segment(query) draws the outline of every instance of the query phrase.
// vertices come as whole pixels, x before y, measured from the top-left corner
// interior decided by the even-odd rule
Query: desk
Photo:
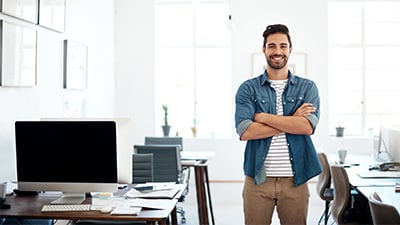
[[[370,195],[375,190],[381,198],[382,202],[390,204],[395,206],[398,212],[400,212],[400,193],[396,193],[394,186],[396,182],[400,182],[400,178],[363,178],[358,175],[358,172],[364,172],[369,171],[369,166],[371,163],[375,163],[371,155],[358,155],[348,160],[352,163],[359,164],[358,166],[348,166],[346,169],[349,179],[350,184],[356,188],[361,194],[368,199]]]
[[[182,161],[182,166],[190,168],[190,167],[194,167],[195,173],[195,180],[197,196],[197,201],[199,220],[199,224],[204,225],[209,225],[209,216],[208,207],[210,210],[211,219],[213,225],[215,224],[212,205],[210,190],[209,186],[208,169],[208,162],[210,157],[214,156],[214,153],[210,152],[209,153],[205,152],[184,152],[181,157]]]
[[[364,186],[356,188],[365,196],[370,196],[371,193],[375,191],[380,197],[382,201],[382,202],[393,205],[397,210],[399,213],[400,211],[400,193],[396,193],[394,190],[394,187],[390,186],[383,186],[378,188],[375,186],[376,187],[370,186]]]
[[[121,221],[125,220],[134,221],[147,221],[148,225],[157,223],[163,225],[169,224],[169,218],[171,214],[172,224],[177,224],[176,210],[176,206],[178,199],[182,193],[182,189],[166,208],[161,210],[159,209],[155,210],[143,209],[138,216],[102,214],[98,211],[78,212],[55,212],[43,213],[40,211],[43,205],[49,204],[54,200],[58,198],[58,196],[43,195],[35,196],[7,196],[6,203],[11,205],[11,209],[0,209],[0,217],[42,219],[54,219],[77,220],[106,220]],[[113,194],[116,196],[121,196],[126,192],[122,190]],[[91,204],[92,200],[92,197],[87,197],[84,203]]]

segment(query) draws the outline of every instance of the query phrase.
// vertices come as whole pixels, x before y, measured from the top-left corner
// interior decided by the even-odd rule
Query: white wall
[[[68,0],[66,7],[66,30],[63,34],[55,32],[37,26],[26,24],[38,30],[37,77],[38,83],[36,87],[28,88],[10,88],[0,87],[0,101],[2,105],[0,113],[0,180],[16,180],[15,172],[14,121],[26,119],[38,119],[42,117],[60,117],[64,115],[67,103],[70,106],[74,105],[76,100],[84,99],[82,115],[90,117],[108,117],[114,115],[114,79],[113,75],[114,65],[114,56],[113,52],[114,36],[113,0]],[[88,88],[84,91],[63,90],[63,38],[81,42],[88,46]],[[0,18],[12,21],[16,20],[0,13]]]
[[[267,25],[277,23],[283,23],[289,26],[292,37],[295,52],[307,52],[307,65],[308,77],[315,81],[319,87],[321,99],[321,117],[319,126],[313,138],[316,146],[328,152],[333,152],[340,148],[354,149],[354,142],[356,141],[359,151],[370,150],[372,143],[369,139],[341,139],[329,138],[327,113],[328,109],[328,73],[327,52],[328,48],[327,17],[326,1],[316,0],[297,1],[293,0],[272,1],[256,0],[231,0],[232,18],[236,28],[232,32],[232,84],[234,92],[242,81],[249,78],[252,68],[251,57],[253,53],[261,51],[262,41],[262,33]],[[153,1],[145,0],[116,0],[116,116],[131,116],[133,125],[133,143],[143,143],[145,135],[155,135],[154,110],[154,38]],[[216,155],[209,164],[210,180],[242,180],[243,176],[242,168],[244,144],[235,136],[231,139],[184,139],[184,151],[214,151]],[[225,129],[234,130],[233,126]],[[232,103],[234,96],[232,92]]]
[[[0,88],[0,101],[6,110],[0,111],[0,153],[0,179],[14,179],[14,156],[13,121],[23,118],[59,117],[64,113],[65,101],[72,101],[76,98],[85,97],[85,117],[109,117],[130,118],[130,145],[143,143],[146,135],[155,135],[154,103],[154,0],[67,0],[67,29],[65,35],[72,39],[86,43],[89,47],[89,75],[88,88],[85,92],[62,91],[62,65],[60,36],[44,30],[39,39],[39,59],[38,63],[39,85],[34,88]],[[251,54],[261,51],[263,31],[268,24],[285,23],[290,29],[295,52],[306,52],[308,77],[314,80],[319,87],[321,99],[321,117],[319,126],[313,138],[316,146],[332,153],[339,148],[348,148],[350,153],[356,144],[358,151],[370,151],[372,141],[361,139],[355,140],[328,138],[328,105],[327,30],[327,17],[326,1],[316,0],[297,1],[293,0],[272,1],[258,0],[231,0],[233,21],[236,29],[232,31],[232,85],[235,92],[240,83],[249,77],[252,69]],[[211,161],[209,167],[210,180],[243,180],[242,166],[244,145],[235,135],[232,139],[184,139],[184,150],[189,151],[213,151],[217,154]],[[234,131],[233,127],[225,128]]]

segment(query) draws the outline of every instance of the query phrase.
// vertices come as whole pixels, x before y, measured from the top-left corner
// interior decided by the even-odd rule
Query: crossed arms
[[[240,138],[242,140],[251,140],[267,138],[272,136],[283,132],[288,133],[302,135],[311,135],[313,132],[313,128],[309,121],[306,117],[312,114],[317,109],[310,103],[304,103],[298,108],[292,116],[282,116],[273,114],[265,113],[256,113],[254,116],[253,123],[251,123],[243,133]]]

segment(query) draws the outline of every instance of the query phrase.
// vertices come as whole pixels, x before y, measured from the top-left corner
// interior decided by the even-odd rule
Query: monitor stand
[[[59,198],[51,202],[51,204],[80,204],[84,201],[86,197],[85,198],[85,193],[63,193],[63,195]]]

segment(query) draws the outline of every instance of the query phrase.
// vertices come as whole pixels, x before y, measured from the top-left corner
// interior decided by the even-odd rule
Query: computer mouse
[[[109,213],[114,209],[110,206],[106,206],[101,209],[100,210],[101,213]]]

